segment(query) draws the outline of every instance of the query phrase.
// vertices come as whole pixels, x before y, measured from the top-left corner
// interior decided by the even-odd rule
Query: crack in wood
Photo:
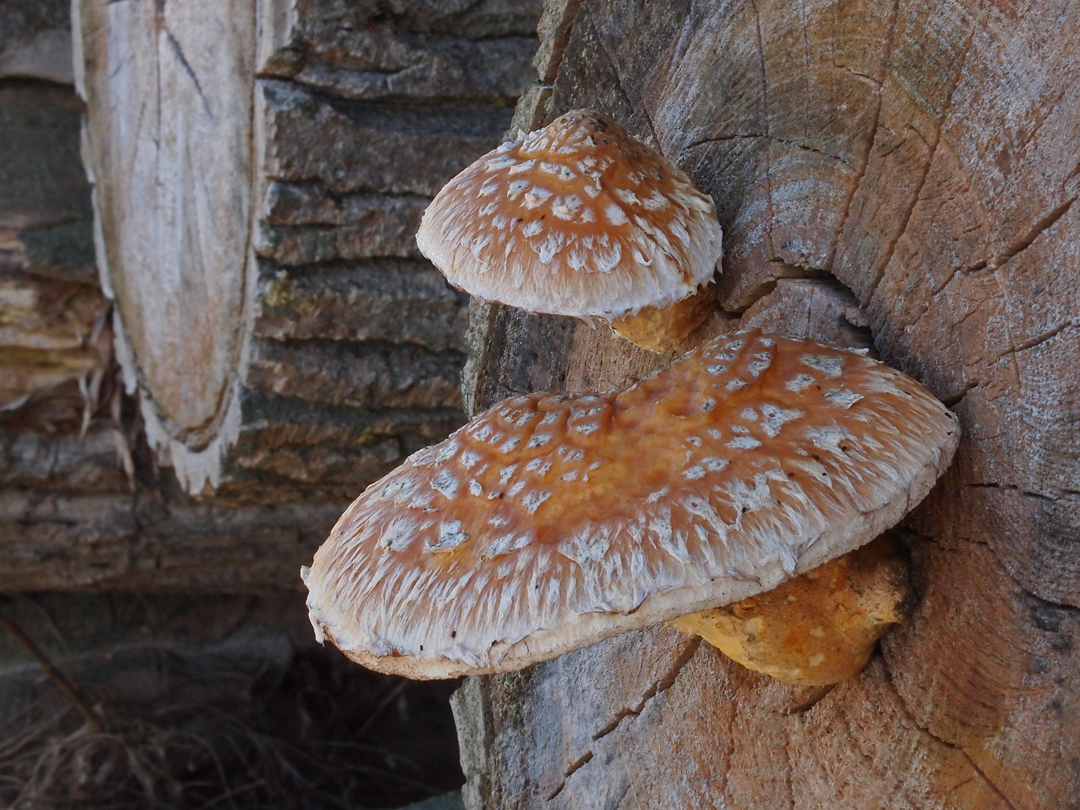
[[[990,489],[1002,491],[1010,491],[1017,492],[1023,495],[1042,500],[1053,501],[1058,501],[1062,499],[1053,497],[1055,496],[1025,490],[1015,485],[994,483],[971,483],[963,485],[962,489]],[[1080,495],[1080,492],[1067,489],[1058,488],[1057,491],[1067,496]]]
[[[836,230],[836,238],[828,255],[827,268],[832,271],[837,249],[851,213],[851,203],[862,184],[877,141],[877,135],[881,127],[882,94],[885,89],[885,82],[892,67],[892,52],[896,37],[896,18],[900,16],[900,0],[895,0],[889,19],[889,31],[881,57],[881,81],[875,80],[877,104],[874,109],[874,122],[869,126],[870,136],[869,142],[856,170],[859,175],[855,180],[847,200],[843,206],[843,214],[840,218],[840,223]],[[849,68],[857,77],[862,75]],[[886,158],[886,154],[882,154],[882,158]],[[868,295],[865,302],[869,302]]]
[[[952,328],[956,330],[979,311],[983,302],[979,300],[978,305],[974,306],[955,323]]]
[[[672,667],[665,676],[653,683],[646,691],[642,699],[636,706],[625,708],[617,712],[614,720],[593,735],[591,740],[596,741],[615,731],[627,717],[636,717],[640,715],[650,701],[673,686],[680,673],[696,652],[703,640],[699,637],[694,637],[689,640],[686,648],[674,661]]]
[[[869,304],[882,280],[895,252],[897,245],[906,232],[913,214],[919,202],[933,163],[941,138],[942,129],[951,109],[953,98],[962,78],[967,58],[974,37],[975,27],[972,23],[968,30],[968,35],[960,54],[959,62],[955,69],[955,77],[950,86],[940,113],[936,120],[928,156],[896,236],[889,242],[883,259],[875,269],[875,276],[865,296],[865,304]]]
[[[756,44],[761,75],[762,88],[761,92],[762,116],[765,126],[766,137],[771,134],[768,97],[768,82],[761,23],[761,17],[756,0],[750,0],[750,5],[754,15]],[[773,256],[775,252],[773,246],[773,226],[775,215],[773,199],[770,150],[764,149],[765,173],[764,182],[766,201],[766,239],[768,247],[768,255]]]
[[[835,259],[835,254],[850,214],[851,204],[863,181],[876,140],[880,125],[884,79],[891,66],[893,45],[900,0],[895,0],[890,18],[889,27],[882,58],[882,79],[875,82],[876,86],[875,96],[876,102],[873,120],[869,129],[870,138],[865,151],[858,160],[855,169],[857,175],[851,187],[851,191],[846,200],[825,265],[831,270]],[[863,75],[849,69],[848,70],[856,75]]]
[[[1049,331],[1019,344],[998,355],[998,359],[1034,348],[1052,339],[1068,329],[1079,325],[1071,321],[1066,321]]]
[[[847,65],[834,65],[835,67],[844,71],[864,81],[872,86],[879,92],[883,86],[883,81],[873,76],[860,72]],[[894,4],[894,14],[896,6]]]
[[[594,756],[593,752],[589,750],[577,760],[569,766],[565,772],[561,781],[557,788],[545,800],[551,802],[564,790],[567,780],[576,772],[585,765],[592,760]]]
[[[994,258],[994,267],[999,268],[1033,244],[1042,234],[1050,229],[1063,217],[1067,214],[1078,197],[1074,195],[1060,205],[1054,208],[1043,217],[1036,221],[1030,231],[1022,237],[1011,244],[1006,249],[1001,255]]]
[[[831,684],[820,688],[806,700],[792,707],[786,711],[782,712],[785,716],[795,716],[807,713],[828,696],[832,692],[836,685]]]
[[[752,133],[713,137],[696,140],[684,147],[683,153],[703,145],[740,140],[760,140],[790,146],[802,151],[806,151],[837,162],[856,172],[856,168],[849,163],[843,158],[794,141],[766,134],[756,134]]]
[[[616,713],[615,719],[592,736],[593,742],[597,741],[615,731],[627,717],[636,717],[640,715],[649,702],[672,687],[685,667],[697,651],[702,641],[701,637],[693,637],[687,641],[685,649],[677,656],[668,672],[649,687],[638,704],[631,708],[625,708]],[[547,801],[551,801],[564,790],[567,780],[576,772],[594,758],[594,752],[590,749],[573,762],[566,770],[560,783],[552,793],[547,796]],[[630,788],[628,784],[627,789],[614,804],[609,806],[617,807]]]
[[[634,103],[622,82],[618,69],[611,55],[602,40],[599,33],[591,22],[587,20],[587,24],[598,47],[608,64],[614,77],[618,90],[630,108],[640,110],[645,119],[650,131],[653,147],[660,149],[660,143],[654,123],[644,103],[638,104]]]
[[[1040,606],[1055,611],[1059,611],[1075,617],[1080,618],[1080,606],[1050,600],[1033,593],[1028,589],[1017,583],[1023,597],[1037,603]],[[1057,627],[1051,628],[1042,625],[1036,620],[1036,626],[1045,631],[1054,632],[1060,632]],[[1015,582],[1017,582],[1016,578],[1009,574],[1010,578]]]
[[[810,50],[807,29],[806,0],[800,0],[799,6],[800,18],[800,23],[803,45],[804,79],[805,78],[803,103],[804,107],[803,114],[803,133],[805,137],[809,135],[808,131],[811,112],[811,103],[812,95],[810,78],[811,73]]]
[[[964,748],[960,747],[954,747],[954,750],[959,751],[977,776],[1012,810],[1018,810],[1015,806],[1005,794],[995,785]]]
[[[624,800],[631,790],[633,786],[633,782],[628,780],[626,786],[618,797],[609,805],[612,810],[619,810]]]
[[[206,113],[212,121],[214,117],[200,83],[193,69],[187,59],[179,43],[162,21],[161,30],[165,35],[174,55],[186,74],[191,80],[204,107]]]
[[[703,145],[707,145],[713,143],[719,143],[743,139],[753,139],[766,138],[769,136],[759,133],[748,133],[709,137],[692,141],[683,148],[684,153]]]
[[[771,259],[768,264],[783,267],[779,275],[767,277],[768,280],[756,285],[744,294],[749,300],[745,305],[736,308],[722,304],[721,307],[724,312],[734,315],[741,316],[759,302],[773,294],[779,281],[804,281],[821,285],[828,293],[829,287],[838,288],[838,291],[850,297],[852,306],[864,311],[858,300],[845,284],[827,271],[807,266],[792,264],[780,259]],[[874,344],[874,335],[868,324],[860,324],[853,322],[842,313],[837,314],[852,327],[865,333],[870,342]]]
[[[910,329],[915,329],[931,310],[931,304],[936,302],[942,293],[956,277],[971,274],[987,268],[990,263],[986,260],[981,260],[971,265],[951,267],[947,277],[936,288],[932,289],[930,299],[918,316],[910,325]],[[959,326],[978,309],[973,309],[953,325],[953,329]],[[971,230],[983,226],[981,222],[979,226],[973,226]]]
[[[792,738],[793,724],[784,724],[785,744],[781,747],[785,761],[783,770],[784,782],[788,799],[788,808],[794,810],[795,806],[795,798],[794,777],[792,763],[792,748],[796,746]]]
[[[942,404],[951,409],[958,405],[969,393],[982,385],[982,379],[967,381],[960,391],[949,397],[941,399]]]

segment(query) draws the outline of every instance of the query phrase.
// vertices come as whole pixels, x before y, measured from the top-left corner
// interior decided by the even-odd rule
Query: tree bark
[[[464,302],[419,255],[412,238],[427,201],[447,179],[496,143],[510,121],[510,103],[530,81],[538,2],[402,4],[386,15],[377,3],[342,4],[326,0],[252,3],[116,3],[81,0],[76,28],[84,68],[79,85],[87,103],[86,153],[94,187],[99,264],[115,302],[118,351],[129,392],[137,393],[150,444],[189,491],[251,501],[350,499],[414,450],[443,436],[463,420],[456,381],[463,358]]]
[[[906,2],[887,5],[838,2],[651,3],[586,0],[577,14],[553,87],[530,94],[541,107],[521,114],[541,122],[583,105],[609,113],[678,162],[716,202],[726,241],[718,312],[693,340],[752,325],[851,345],[873,345],[884,360],[919,379],[959,414],[965,435],[955,464],[903,526],[918,602],[911,620],[887,635],[861,676],[832,688],[793,688],[740,668],[710,648],[663,628],[630,634],[519,673],[469,681],[455,697],[470,807],[1023,808],[1080,807],[1080,463],[1080,387],[1074,382],[1080,350],[1080,216],[1073,204],[1080,192],[1080,70],[1072,47],[1080,31],[1080,6]],[[539,388],[587,389],[621,385],[669,362],[581,326],[549,351],[538,342],[553,321],[492,310],[476,313],[470,369],[476,409],[503,395]],[[508,346],[498,324],[514,318],[520,343]]]

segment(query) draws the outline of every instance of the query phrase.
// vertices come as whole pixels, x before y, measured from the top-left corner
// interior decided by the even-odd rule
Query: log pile
[[[347,500],[418,447],[442,437],[462,420],[456,381],[462,360],[464,303],[420,257],[412,238],[426,202],[451,175],[497,142],[509,123],[512,102],[528,83],[538,9],[527,3],[406,4],[386,15],[373,3],[313,2],[249,4],[117,4],[80,2],[76,32],[86,68],[79,87],[88,105],[86,141],[99,221],[98,258],[116,301],[119,354],[129,389],[137,392],[150,444],[188,490],[248,501]]]
[[[376,3],[269,3],[232,10],[220,5],[79,3],[76,21],[77,75],[87,107],[71,88],[70,35],[68,3],[6,3],[0,19],[0,69],[15,65],[1,84],[0,217],[0,381],[7,410],[0,439],[0,590],[142,589],[262,592],[301,588],[297,573],[352,496],[418,446],[440,438],[463,419],[457,386],[466,320],[464,302],[417,253],[411,237],[427,199],[451,173],[496,143],[511,120],[513,98],[531,81],[538,3],[489,0],[479,3],[403,3],[387,16]],[[97,285],[89,186],[79,158],[79,118],[86,112],[85,155],[97,184],[97,243],[107,295]],[[115,326],[124,381],[136,400],[121,397],[108,342]],[[98,391],[84,431],[87,391]],[[211,471],[220,489],[210,497]]]

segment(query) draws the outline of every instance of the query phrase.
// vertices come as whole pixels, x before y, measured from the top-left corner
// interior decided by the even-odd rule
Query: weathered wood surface
[[[0,590],[151,590],[260,593],[303,589],[297,573],[363,484],[461,420],[457,382],[465,323],[463,300],[416,253],[411,238],[426,200],[455,164],[496,141],[511,117],[510,100],[529,80],[539,4],[533,0],[396,4],[391,15],[374,3],[267,3],[249,52],[221,56],[249,70],[246,105],[263,113],[249,128],[267,150],[241,158],[262,171],[187,174],[147,191],[160,203],[155,213],[118,199],[122,230],[137,240],[139,217],[206,225],[204,198],[168,194],[205,185],[241,199],[244,183],[266,187],[250,200],[254,248],[235,265],[185,265],[179,280],[194,297],[179,302],[196,321],[200,271],[221,273],[211,284],[240,278],[253,298],[240,435],[229,460],[229,497],[193,502],[147,445],[137,404],[117,395],[116,366],[111,360],[109,304],[97,285],[89,187],[79,156],[79,122],[85,108],[57,66],[56,42],[70,39],[68,2],[13,0],[0,4],[0,462]],[[228,139],[193,142],[190,137],[216,125],[205,115],[228,96],[202,65],[215,33],[199,34],[192,10],[180,4],[81,4],[86,25],[109,13],[128,21],[132,59],[157,55],[177,103],[194,104],[186,137],[178,109],[162,109],[166,167],[206,168],[180,160],[179,136],[196,152],[227,146]],[[146,83],[159,67],[152,60],[141,74],[135,61],[118,70],[113,80]],[[116,112],[157,109],[154,94],[127,98]],[[97,27],[76,41],[108,44],[110,29]],[[149,13],[157,39],[133,24]],[[217,109],[217,123],[233,125],[236,111]],[[203,357],[188,358],[187,374],[202,372]],[[285,504],[237,504],[285,495]],[[170,233],[177,246],[190,236],[181,229]],[[197,247],[214,247],[205,228]],[[228,21],[234,34],[244,26],[240,16]],[[152,273],[175,265],[149,263]],[[162,296],[142,288],[158,306]]]
[[[118,394],[107,299],[100,292],[93,256],[90,191],[79,155],[79,128],[83,107],[70,83],[70,3],[21,0],[0,5],[0,229],[0,591],[121,589],[125,590],[280,591],[300,589],[297,570],[323,538],[344,504],[328,504],[230,508],[195,504],[156,470],[140,443],[137,419]],[[67,43],[61,59],[56,50],[60,41]]]
[[[542,121],[576,106],[592,106],[614,116],[680,163],[716,201],[727,239],[718,313],[693,340],[748,325],[855,345],[873,343],[882,358],[921,380],[960,415],[965,437],[952,469],[904,525],[918,600],[912,619],[886,636],[866,672],[831,689],[798,689],[741,669],[707,647],[660,628],[607,642],[520,673],[468,682],[456,699],[470,808],[1011,808],[1080,808],[1080,566],[1080,305],[1077,282],[1080,271],[1080,65],[1074,60],[1080,8],[1075,4],[769,2],[664,3],[584,0],[553,86],[535,119]],[[634,379],[668,362],[581,326],[550,348],[538,343],[548,320],[492,311],[475,321],[474,406],[529,388],[601,388]],[[501,324],[513,318],[519,342],[507,345]]]
[[[420,256],[412,239],[426,203],[448,178],[496,143],[510,122],[512,102],[531,80],[539,0],[396,4],[390,13],[376,2],[132,3],[77,2],[82,92],[87,102],[86,152],[95,185],[99,262],[116,303],[118,351],[129,391],[137,391],[150,445],[189,491],[247,501],[349,499],[417,448],[442,437],[463,419],[456,381],[463,359],[465,303]]]

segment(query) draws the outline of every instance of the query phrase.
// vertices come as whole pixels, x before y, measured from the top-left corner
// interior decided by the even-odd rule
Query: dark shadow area
[[[204,598],[44,594],[0,600],[0,609],[73,684],[84,707],[100,719],[99,730],[86,723],[76,704],[8,632],[0,640],[0,805],[13,808],[394,808],[456,790],[463,783],[449,701],[456,682],[413,682],[369,672],[314,642],[300,596]]]

